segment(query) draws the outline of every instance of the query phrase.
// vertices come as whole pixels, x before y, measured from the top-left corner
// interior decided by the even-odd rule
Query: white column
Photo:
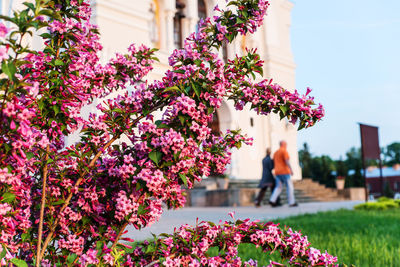
[[[174,26],[173,19],[176,12],[176,1],[174,0],[165,0],[164,5],[165,3],[165,24],[166,28],[164,29],[166,33],[165,35],[166,43],[166,49],[169,53],[170,52],[174,49]]]
[[[196,26],[198,19],[198,4],[197,0],[187,0],[186,3],[187,3],[186,10],[186,19],[185,17],[186,24],[186,28],[184,29],[188,31],[187,32],[185,31],[184,34],[185,38],[190,34],[196,30]]]

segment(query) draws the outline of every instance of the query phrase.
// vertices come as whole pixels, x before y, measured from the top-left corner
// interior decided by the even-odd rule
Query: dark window
[[[220,135],[219,118],[217,112],[215,112],[214,114],[213,112],[213,117],[211,122],[209,126],[211,129],[211,133],[214,135],[218,136]]]
[[[254,125],[254,119],[252,118],[250,118],[250,126],[253,127]]]
[[[222,43],[222,49],[223,59],[226,64],[228,61],[228,52],[227,41],[224,40]]]
[[[183,10],[185,8],[185,4],[184,4],[179,1],[176,2],[176,6],[177,12],[175,13],[174,20],[174,42],[175,48],[182,48],[183,41],[182,26],[182,20],[185,16]]]
[[[397,193],[398,192],[400,191],[400,182],[398,181],[397,180],[394,184],[394,189]]]
[[[205,19],[207,17],[207,13],[206,6],[204,0],[198,0],[198,16],[199,20],[201,19]]]
[[[149,30],[150,28],[149,34],[151,42],[156,43],[158,43],[159,39],[158,32],[158,8],[156,2],[153,1],[150,5],[150,10],[149,10],[152,17],[151,21],[149,23]]]

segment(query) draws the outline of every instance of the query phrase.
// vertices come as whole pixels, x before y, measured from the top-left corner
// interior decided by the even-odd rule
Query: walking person
[[[263,199],[266,192],[269,187],[271,191],[272,194],[272,192],[275,187],[275,179],[272,173],[272,171],[274,167],[274,163],[270,156],[271,154],[271,149],[267,148],[266,152],[266,156],[263,158],[262,163],[262,177],[260,182],[258,186],[260,189],[259,193],[256,200],[255,205],[256,207],[260,207],[262,199]],[[277,205],[279,205],[280,198],[278,196]]]
[[[280,148],[275,152],[273,157],[275,173],[276,177],[276,185],[270,199],[269,204],[273,207],[277,207],[277,200],[282,190],[283,184],[287,185],[286,186],[288,202],[290,207],[294,207],[298,205],[295,200],[293,183],[291,179],[293,172],[289,162],[289,155],[287,151],[287,145],[286,141],[280,141]]]

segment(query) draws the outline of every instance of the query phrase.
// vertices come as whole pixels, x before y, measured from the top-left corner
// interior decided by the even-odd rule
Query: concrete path
[[[297,207],[292,207],[290,208],[286,205],[279,207],[273,208],[269,206],[263,206],[259,208],[251,207],[189,207],[178,210],[166,210],[163,214],[158,222],[149,227],[139,231],[131,227],[127,227],[128,233],[124,236],[137,240],[137,241],[152,237],[151,233],[157,234],[164,233],[172,233],[175,227],[178,227],[183,224],[195,225],[197,217],[200,221],[212,221],[217,223],[221,220],[225,221],[231,219],[228,215],[228,213],[234,211],[235,213],[235,219],[244,219],[249,218],[252,220],[270,220],[292,216],[301,214],[314,213],[321,211],[325,211],[341,209],[352,209],[356,204],[363,203],[363,201],[340,201],[338,202],[322,202],[302,203]]]

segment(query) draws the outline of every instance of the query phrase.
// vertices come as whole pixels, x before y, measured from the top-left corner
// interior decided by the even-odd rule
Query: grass
[[[281,223],[281,226],[287,225],[296,230],[300,230],[305,235],[307,235],[312,246],[323,251],[327,250],[331,254],[337,256],[339,263],[343,263],[348,265],[353,264],[360,267],[369,266],[379,267],[380,266],[400,266],[400,209],[393,209],[391,210],[376,211],[356,210],[342,210],[297,216],[273,221]],[[267,265],[270,259],[275,260],[279,259],[278,255],[267,256],[263,254],[252,245],[241,245],[239,248],[239,253],[242,258],[246,260],[251,258],[259,260],[259,266]]]

